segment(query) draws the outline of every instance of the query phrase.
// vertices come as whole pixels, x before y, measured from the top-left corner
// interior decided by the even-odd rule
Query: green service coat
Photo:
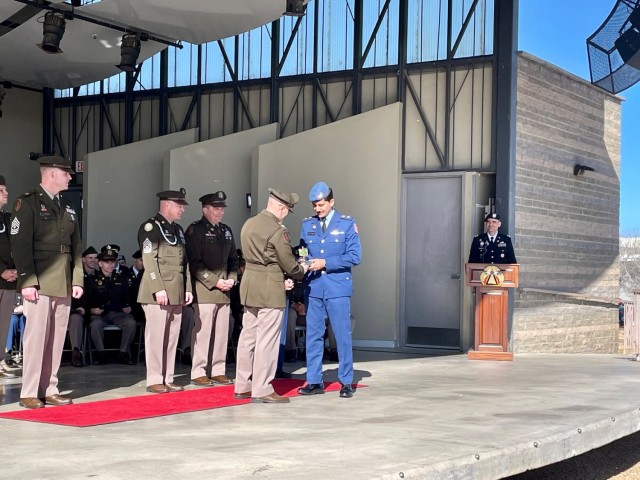
[[[277,217],[265,209],[255,216],[246,221],[241,231],[241,244],[246,263],[246,267],[240,287],[240,300],[243,306],[262,308],[285,308],[284,273],[297,280],[303,279],[304,270],[293,255],[286,226],[278,222]]]
[[[191,280],[187,266],[187,261],[184,232],[181,226],[175,222],[171,223],[159,213],[139,226],[138,241],[142,256],[144,268],[137,299],[140,304],[157,304],[154,294],[165,289],[167,293],[170,305],[182,305],[185,301],[185,292],[192,292]]]
[[[15,201],[11,222],[11,249],[18,275],[16,286],[18,290],[32,286],[39,290],[39,294],[57,297],[70,297],[72,286],[83,286],[83,272],[81,258],[81,243],[77,213],[69,202],[60,196],[60,208],[58,208],[42,187],[38,186],[34,191],[23,194]]]

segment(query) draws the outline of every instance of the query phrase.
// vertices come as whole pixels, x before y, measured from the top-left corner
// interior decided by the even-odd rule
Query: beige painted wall
[[[164,184],[173,189],[186,188],[189,205],[186,208],[180,223],[185,228],[192,222],[202,217],[201,203],[197,200],[203,195],[223,190],[227,196],[227,205],[223,222],[232,228],[239,248],[239,236],[242,225],[251,214],[251,210],[246,207],[246,194],[251,192],[251,152],[256,146],[275,141],[278,137],[278,124],[269,125],[171,150],[168,154],[165,163],[166,178]]]
[[[85,156],[85,170],[83,182],[83,196],[84,200],[83,217],[83,237],[86,245],[92,245],[97,249],[108,243],[119,244],[130,265],[130,255],[137,249],[137,231],[140,225],[158,211],[158,201],[156,193],[165,189],[163,181],[163,156],[171,149],[194,143],[197,138],[197,130],[193,129],[186,131],[92,153]]]
[[[38,163],[28,160],[28,153],[32,151],[40,152],[42,147],[42,94],[17,88],[4,89],[6,95],[2,103],[2,116],[0,120],[0,175],[5,176],[9,193],[9,205],[13,205],[13,201],[21,194],[34,188],[40,181]]]
[[[255,152],[253,170],[257,175],[253,195],[255,213],[265,206],[269,187],[296,192],[301,195],[301,202],[285,221],[291,233],[292,244],[298,244],[301,219],[314,214],[307,196],[310,188],[316,181],[326,181],[334,190],[336,209],[342,213],[354,216],[360,232],[362,247],[362,264],[354,269],[354,294],[352,298],[352,314],[355,318],[354,346],[394,347],[397,337],[399,253],[399,237],[401,125],[401,105],[397,103],[261,146]]]

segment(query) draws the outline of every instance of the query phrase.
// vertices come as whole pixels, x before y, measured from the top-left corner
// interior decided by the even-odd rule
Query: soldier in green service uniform
[[[241,243],[246,263],[246,267],[240,287],[240,301],[245,307],[243,318],[243,327],[238,343],[235,398],[252,398],[253,403],[287,403],[290,399],[276,394],[271,383],[275,376],[278,358],[282,321],[285,304],[285,288],[289,289],[293,288],[293,281],[289,279],[285,282],[284,273],[298,280],[302,279],[308,267],[297,262],[292,252],[288,231],[282,222],[299,200],[299,196],[294,193],[288,194],[271,188],[267,208],[255,216],[246,221],[241,231]]]
[[[185,189],[178,191],[166,191],[158,193],[160,206],[159,213],[142,224],[138,232],[138,242],[142,254],[144,269],[137,300],[142,306],[146,317],[145,336],[145,352],[147,372],[147,391],[153,393],[164,393],[184,390],[182,386],[174,384],[175,357],[182,317],[182,307],[192,302],[191,284],[186,253],[184,232],[181,226],[174,222],[180,219],[184,211],[184,205],[188,205],[185,199]]]
[[[19,404],[26,408],[42,408],[44,404],[57,405],[72,404],[72,399],[60,395],[57,387],[59,366],[70,312],[71,298],[80,298],[83,293],[83,277],[78,216],[71,204],[58,194],[67,189],[73,172],[70,160],[57,156],[44,156],[39,158],[41,177],[41,183],[35,190],[22,195],[15,202],[11,223],[11,238],[12,252],[18,273],[17,288],[21,290],[24,306],[24,314],[28,319],[24,339],[23,381]]]
[[[8,201],[8,191],[6,185],[4,176],[0,176],[0,345],[4,345],[8,335],[12,313],[16,303],[16,285],[17,273],[12,256],[11,256],[9,228],[11,214],[3,210]],[[17,376],[7,371],[6,372],[0,364],[0,379],[7,378],[14,378]],[[4,346],[0,352],[4,354]]]

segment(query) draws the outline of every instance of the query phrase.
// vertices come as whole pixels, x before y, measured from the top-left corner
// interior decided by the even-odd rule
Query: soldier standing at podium
[[[490,213],[485,218],[485,233],[474,237],[470,250],[468,263],[514,264],[517,262],[511,240],[509,236],[499,233],[501,222],[499,214],[495,213]]]

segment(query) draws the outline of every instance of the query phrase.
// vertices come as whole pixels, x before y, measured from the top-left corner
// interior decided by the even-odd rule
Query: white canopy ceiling
[[[63,54],[48,54],[35,45],[42,42],[42,18],[47,11],[15,0],[0,0],[0,80],[8,81],[27,86],[38,87],[66,88],[79,86],[109,77],[121,71],[114,66],[120,63],[120,43],[123,32],[76,18],[67,20],[65,33],[60,44]],[[103,0],[74,9],[77,14],[91,17],[112,25],[129,28],[137,32],[144,32],[170,42],[183,41],[194,44],[200,44],[224,38],[244,32],[273,21],[280,17],[286,9],[286,0]],[[143,40],[139,63],[165,48],[166,44]],[[51,2],[51,6],[71,11],[72,6],[64,2]]]

